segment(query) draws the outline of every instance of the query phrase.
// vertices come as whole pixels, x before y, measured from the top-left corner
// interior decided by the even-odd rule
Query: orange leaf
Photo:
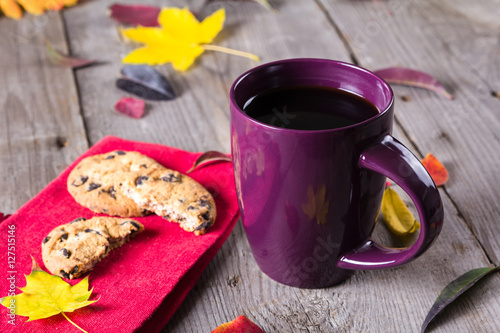
[[[237,318],[230,322],[221,325],[211,332],[213,333],[265,333],[261,328],[251,321],[245,316],[238,316]]]
[[[18,3],[22,5],[25,10],[26,11],[31,14],[36,15],[40,15],[44,13],[44,9],[43,4],[42,5],[39,1],[31,0],[17,0]]]
[[[447,181],[449,177],[448,171],[440,161],[432,154],[428,153],[426,157],[421,161],[422,163],[429,173],[437,186],[444,185]]]
[[[16,19],[20,19],[22,16],[22,11],[18,4],[15,1],[11,0],[0,0],[0,8],[4,13],[7,17],[13,18]]]
[[[22,11],[20,6],[22,6],[26,12],[35,15],[39,15],[43,14],[47,10],[54,10],[59,11],[65,6],[72,6],[76,4],[79,0],[0,0],[0,10],[3,11],[6,16],[16,19],[20,19],[22,16]]]

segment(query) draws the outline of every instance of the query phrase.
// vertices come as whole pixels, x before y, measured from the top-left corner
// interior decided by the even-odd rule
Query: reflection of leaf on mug
[[[265,169],[265,157],[264,153],[262,149],[259,149],[258,152],[256,162],[256,171],[258,176],[262,175]]]
[[[327,215],[329,208],[329,202],[325,202],[326,192],[326,186],[324,185],[315,193],[312,187],[313,186],[309,186],[307,194],[307,204],[302,205],[302,209],[309,219],[315,218],[318,224],[327,224]]]
[[[236,132],[235,130],[232,135],[232,145],[233,165],[235,173],[235,183],[237,190],[241,189],[241,168],[240,157],[241,159],[240,149],[238,141],[238,136]],[[240,201],[241,205],[244,202]]]
[[[265,167],[265,156],[263,150],[259,147],[256,148],[252,147],[245,152],[245,157],[243,163],[244,163],[242,172],[244,177],[242,178],[247,179],[249,175],[253,175],[260,176],[263,174]]]

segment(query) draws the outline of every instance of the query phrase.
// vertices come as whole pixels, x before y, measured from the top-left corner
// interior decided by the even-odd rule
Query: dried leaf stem
[[[89,333],[80,327],[75,323],[71,320],[69,318],[64,312],[63,310],[61,313],[71,324],[72,324],[77,328],[83,332],[85,333]]]
[[[205,50],[221,52],[224,53],[243,57],[248,58],[255,61],[259,61],[260,59],[257,55],[250,53],[236,50],[216,45],[210,44],[204,44],[199,46],[203,47]]]

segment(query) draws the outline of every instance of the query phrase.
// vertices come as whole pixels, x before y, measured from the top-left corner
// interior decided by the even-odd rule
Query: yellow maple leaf
[[[20,19],[22,16],[22,11],[20,5],[29,13],[35,15],[39,15],[43,14],[47,10],[53,10],[57,11],[62,9],[65,6],[72,6],[76,4],[79,0],[0,0],[0,8],[4,13],[8,17],[16,19]]]
[[[258,61],[258,57],[254,55],[245,52],[237,51],[210,44],[217,35],[222,30],[225,19],[225,9],[221,8],[200,22],[194,16],[188,9],[172,8],[162,8],[158,18],[159,27],[144,27],[140,26],[135,28],[123,29],[121,32],[126,38],[146,45],[132,51],[122,60],[124,63],[135,64],[160,65],[160,64],[171,63],[176,70],[185,71],[192,65],[196,58],[200,56],[205,50],[219,51],[242,56]]]
[[[389,230],[396,235],[403,236],[414,232],[420,228],[420,225],[396,191],[388,187],[384,191],[381,208],[385,223]]]
[[[93,291],[88,289],[88,276],[77,284],[73,286],[63,281],[61,277],[49,274],[41,269],[33,258],[33,265],[31,273],[25,276],[26,280],[26,286],[20,289],[22,293],[12,296],[4,297],[0,299],[0,304],[10,309],[13,308],[16,315],[29,317],[28,321],[50,317],[60,313],[69,321],[78,328],[84,332],[86,332],[73,322],[66,316],[65,312],[72,312],[77,309],[84,307],[97,301],[87,301]]]

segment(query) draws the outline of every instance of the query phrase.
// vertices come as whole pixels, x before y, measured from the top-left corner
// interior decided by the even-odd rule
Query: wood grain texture
[[[268,332],[417,332],[433,302],[447,283],[469,270],[499,262],[500,243],[497,239],[499,217],[497,184],[500,141],[496,129],[500,127],[499,101],[490,95],[499,83],[497,0],[458,1],[418,0],[395,1],[271,0],[278,11],[272,12],[251,1],[225,1],[203,6],[204,0],[173,0],[168,2],[148,0],[140,3],[183,7],[187,4],[204,17],[224,4],[227,11],[226,27],[214,42],[219,45],[258,54],[263,62],[292,57],[319,57],[358,62],[362,66],[373,69],[399,65],[422,70],[434,75],[457,97],[453,102],[421,89],[395,87],[398,125],[394,134],[420,157],[430,150],[450,169],[450,182],[441,190],[446,216],[443,232],[429,252],[408,265],[383,271],[360,271],[344,283],[330,288],[311,290],[292,288],[276,283],[263,274],[256,265],[240,222],[169,323],[162,332],[207,332],[239,315],[246,315]],[[81,1],[77,6],[36,18],[27,15],[19,22],[0,18],[0,70],[0,189],[0,212],[13,212],[35,194],[87,148],[87,135],[91,145],[106,135],[115,135],[128,139],[160,143],[193,151],[217,150],[230,152],[228,89],[236,77],[257,64],[251,60],[210,52],[200,56],[193,68],[184,73],[175,72],[169,65],[156,67],[170,79],[180,97],[173,102],[148,102],[147,115],[138,121],[113,112],[115,101],[127,94],[117,89],[114,83],[122,66],[120,59],[135,46],[120,41],[117,24],[105,15],[113,0]],[[494,274],[462,297],[429,327],[429,332],[500,332],[499,274]],[[48,37],[57,49],[81,57],[101,60],[102,64],[74,71],[45,64],[43,42]],[[407,246],[413,241],[396,239],[379,222],[373,238],[388,246]],[[138,3],[132,0],[125,0],[121,3]]]
[[[251,262],[251,254],[248,250],[241,226],[232,234],[231,241],[225,244],[222,251],[227,259],[220,261],[222,254],[218,255],[198,284],[204,287],[194,290],[164,331],[184,331],[200,332],[207,326],[212,328],[221,323],[212,320],[226,314],[227,321],[242,313],[255,320],[268,332],[338,332],[417,332],[421,323],[432,303],[446,283],[470,269],[488,265],[488,260],[474,236],[467,227],[467,223],[442,191],[445,200],[447,223],[442,235],[430,253],[407,266],[391,270],[378,272],[360,272],[343,285],[319,291],[299,290],[282,286],[268,279]],[[476,291],[446,314],[436,320],[435,331],[448,332],[485,332],[499,330],[500,323],[489,320],[499,308],[499,304],[493,296],[500,286],[498,277],[493,277],[481,291]],[[360,26],[369,21],[361,18],[353,25],[351,17],[356,15],[356,8],[351,8],[351,15],[338,8],[333,19],[334,24]],[[423,91],[408,89],[404,91],[420,104],[419,96],[412,96],[420,93],[433,99],[431,106],[435,109],[443,102],[437,97]],[[378,238],[390,245],[396,245],[383,227],[379,226],[377,232]],[[373,69],[393,65],[385,59],[385,63],[370,53],[370,59],[375,63],[380,61],[380,65]],[[410,43],[396,44],[405,51],[415,52]],[[425,128],[427,120],[416,117],[412,122]],[[293,21],[311,21],[304,15],[302,20],[296,17]],[[353,6],[356,2],[343,2],[344,6]],[[380,59],[387,55],[380,49]],[[480,294],[489,294],[486,299],[481,299]],[[226,307],[233,310],[229,313],[224,312]],[[475,307],[480,307],[482,311],[474,312]],[[399,137],[405,137],[400,133],[395,133]],[[413,150],[418,153],[419,145]],[[235,295],[237,288],[242,291]],[[280,10],[288,6],[284,3]],[[232,309],[235,303],[239,308]],[[412,137],[412,141],[421,142]],[[357,59],[364,59],[356,54]]]
[[[242,314],[259,324],[267,332],[419,332],[419,328],[432,304],[446,284],[460,275],[473,268],[488,266],[489,262],[474,236],[442,190],[445,207],[446,221],[442,233],[430,251],[411,263],[402,267],[380,271],[359,271],[343,284],[329,288],[314,290],[299,289],[285,286],[273,281],[263,274],[255,264],[240,222],[236,228],[163,332],[205,332]],[[500,290],[500,280],[497,275],[490,278],[459,300],[430,325],[429,332],[494,332],[500,330],[500,322],[495,319],[495,314],[500,308],[500,303],[495,296]],[[377,224],[374,238],[386,246],[409,246],[411,239],[405,242],[394,238],[382,224]],[[397,129],[394,135],[412,149],[411,143]],[[408,201],[415,214],[414,206]]]
[[[479,92],[489,91],[488,80],[470,65],[455,56],[442,38],[444,26],[437,28],[428,21],[428,15],[422,14],[422,7],[432,5],[428,2],[410,1],[400,4],[398,8],[393,10],[393,16],[389,17],[368,2],[357,2],[348,5],[342,2],[323,1],[329,13],[339,24],[341,30],[353,44],[356,55],[362,65],[372,69],[394,66],[404,66],[421,70],[432,74],[450,88],[456,99],[451,102],[429,92],[395,86],[397,96],[410,96],[411,102],[398,102],[396,116],[422,155],[432,151],[449,169],[452,177],[445,187],[458,209],[477,236],[493,262],[500,263],[500,244],[495,237],[500,231],[498,202],[500,198],[500,192],[495,185],[498,181],[498,173],[492,166],[500,163],[500,140],[497,130],[500,126],[500,99]],[[463,20],[462,16],[449,12],[447,20]],[[351,17],[351,25],[343,22],[339,13]],[[440,3],[432,2],[435,11],[443,11],[450,7],[438,8]],[[461,40],[474,39],[474,34],[462,34]],[[425,14],[433,10],[427,9]]]
[[[476,91],[479,96],[489,97],[491,91],[500,91],[500,59],[498,55],[500,51],[500,0],[481,0],[472,2],[464,0],[456,1],[452,0],[438,1],[434,0],[419,3],[418,9],[427,21],[432,30],[437,33],[443,42],[443,46],[449,49],[450,55],[463,62],[475,70],[492,90]]]
[[[78,96],[71,68],[58,68],[46,62],[44,39],[50,39],[54,46],[63,52],[67,51],[63,25],[59,14],[53,13],[38,17],[27,15],[19,22],[0,17],[0,70],[2,77],[0,81],[0,189],[0,211],[11,214],[37,193],[61,172],[70,162],[87,149],[87,141],[79,110]]]
[[[67,10],[65,16],[72,51],[82,57],[98,58],[107,63],[77,71],[77,78],[82,98],[83,111],[91,143],[95,143],[105,135],[116,135],[124,138],[162,143],[189,150],[218,150],[230,152],[228,90],[234,79],[244,71],[259,64],[247,59],[208,51],[201,56],[190,70],[182,73],[176,72],[168,65],[157,67],[173,84],[180,97],[173,101],[165,102],[148,102],[148,111],[145,117],[139,120],[127,118],[114,112],[113,105],[125,93],[115,88],[114,83],[122,66],[121,58],[135,47],[120,40],[116,22],[106,18],[106,9],[113,1],[91,1]],[[292,1],[275,14],[254,3],[225,3],[227,12],[226,28],[215,40],[216,44],[260,55],[263,62],[289,57],[326,56],[341,59],[348,59],[347,54],[329,28],[327,21],[316,7],[302,1]],[[199,0],[192,3],[200,9],[200,17],[207,16],[223,4],[217,3],[203,7],[199,7]],[[314,22],[296,22],[293,18],[300,15],[306,15],[318,17]],[[186,1],[171,1],[168,6],[186,6]],[[155,4],[154,0],[145,3]]]

